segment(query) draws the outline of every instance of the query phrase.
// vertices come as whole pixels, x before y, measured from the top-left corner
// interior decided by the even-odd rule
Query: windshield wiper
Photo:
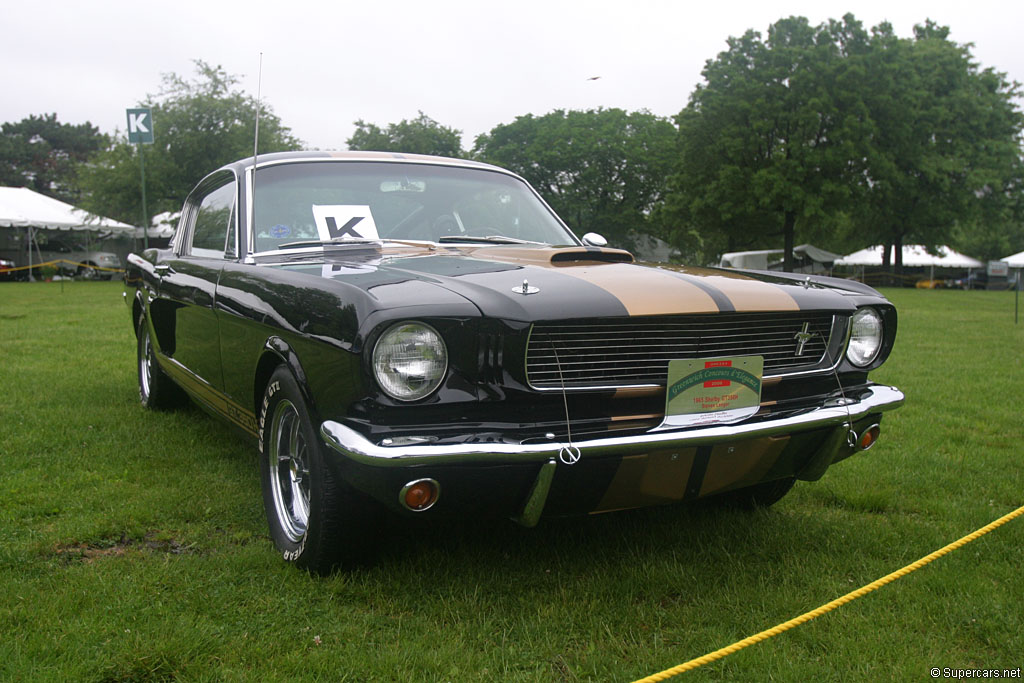
[[[314,239],[285,243],[277,246],[276,250],[282,250],[287,248],[349,246],[365,246],[369,245],[382,246],[386,244],[395,244],[432,249],[437,249],[432,242],[420,240],[407,240],[387,238],[371,239],[336,238],[331,240],[320,240]]]
[[[545,245],[545,243],[504,236],[495,235],[489,236],[466,236],[446,235],[438,238],[438,243],[454,243],[458,242],[475,243],[514,244],[522,244]]]
[[[281,249],[301,247],[332,246],[357,245],[380,244],[385,240],[377,239],[341,239],[325,240],[311,239],[306,240],[284,243],[277,246],[277,249]]]

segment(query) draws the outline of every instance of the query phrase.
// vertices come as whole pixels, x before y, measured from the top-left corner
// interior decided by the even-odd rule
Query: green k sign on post
[[[152,113],[150,108],[127,108],[128,136],[128,141],[139,145],[139,154],[141,174],[143,224],[144,232],[144,247],[148,250],[148,238],[149,218],[146,206],[144,159],[141,144],[153,144],[154,136],[152,121]]]
[[[135,143],[152,144],[154,140],[152,121],[152,113],[150,108],[133,108],[127,109],[128,133],[128,139],[130,143]]]

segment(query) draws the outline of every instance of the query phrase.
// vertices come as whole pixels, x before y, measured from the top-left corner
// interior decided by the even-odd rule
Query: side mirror
[[[605,247],[608,243],[606,239],[600,234],[592,232],[588,232],[582,237],[582,241],[586,246],[601,247]]]

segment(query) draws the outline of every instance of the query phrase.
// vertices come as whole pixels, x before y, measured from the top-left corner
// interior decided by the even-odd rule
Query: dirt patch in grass
[[[132,538],[123,533],[118,539],[102,539],[98,541],[60,544],[55,548],[55,554],[66,562],[91,562],[101,558],[122,556],[130,552],[166,553],[176,555],[198,553],[194,544],[184,544],[160,532],[152,531],[147,533],[140,539]]]

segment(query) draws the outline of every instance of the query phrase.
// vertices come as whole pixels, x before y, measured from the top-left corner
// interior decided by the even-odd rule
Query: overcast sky
[[[175,1],[44,0],[39,4],[6,0],[0,16],[0,122],[18,121],[31,114],[56,113],[65,124],[89,121],[105,132],[126,129],[125,110],[158,91],[163,73],[193,76],[193,59],[201,59],[240,77],[243,90],[256,95],[260,52],[263,56],[262,98],[309,148],[344,149],[356,118],[383,125],[424,114],[462,131],[467,145],[479,134],[526,113],[543,114],[552,110],[615,107],[672,116],[685,106],[706,61],[724,50],[726,38],[754,29],[766,34],[768,25],[788,15],[806,16],[814,24],[851,12],[868,27],[889,20],[899,36],[911,36],[912,26],[929,18],[950,27],[953,41],[974,43],[975,60],[1024,82],[1024,2],[826,0],[699,2],[648,0],[606,2],[422,0],[249,2]]]

